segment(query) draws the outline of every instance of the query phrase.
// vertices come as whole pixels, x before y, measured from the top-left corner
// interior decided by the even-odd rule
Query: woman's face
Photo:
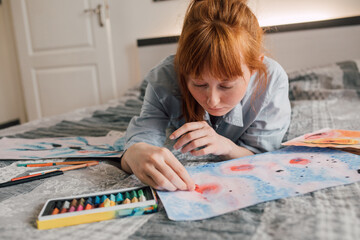
[[[242,67],[243,72],[243,76],[239,78],[233,79],[223,79],[219,81],[215,78],[209,75],[208,71],[204,72],[202,79],[196,79],[189,77],[187,82],[187,86],[190,92],[195,99],[210,115],[217,116],[222,116],[231,111],[243,98],[245,94],[251,75],[249,68],[244,64]]]

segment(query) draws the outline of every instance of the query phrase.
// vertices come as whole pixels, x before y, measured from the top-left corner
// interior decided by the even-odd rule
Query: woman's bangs
[[[210,75],[219,81],[236,79],[244,74],[241,67],[241,54],[238,46],[234,46],[233,40],[228,37],[224,36],[215,35],[215,37],[205,40],[207,44],[204,44],[204,39],[201,40],[201,43],[197,44],[192,42],[193,49],[190,50],[192,54],[191,61],[187,61],[183,66],[184,67],[183,71],[186,75],[196,79],[202,79],[204,74]]]

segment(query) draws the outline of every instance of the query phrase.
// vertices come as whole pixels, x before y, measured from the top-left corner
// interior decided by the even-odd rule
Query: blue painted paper
[[[186,167],[189,173],[197,185],[196,191],[179,191],[173,192],[157,191],[169,218],[176,221],[185,220],[197,220],[209,218],[259,203],[277,199],[300,195],[330,187],[353,183],[360,180],[360,156],[341,151],[323,148],[295,147],[291,146],[277,151],[240,158],[223,162],[194,167]]]
[[[125,140],[122,133],[113,131],[106,136],[98,137],[70,137],[50,138],[32,139],[10,138],[4,138],[0,139],[0,159],[14,160],[15,159],[39,159],[62,158],[78,158],[101,157],[117,157],[121,156],[125,144]]]

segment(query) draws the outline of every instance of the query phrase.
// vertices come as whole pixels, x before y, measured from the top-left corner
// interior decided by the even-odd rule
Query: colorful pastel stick
[[[61,205],[61,201],[57,202],[55,207],[52,212],[52,215],[55,215],[59,213],[60,211]]]
[[[125,192],[125,198],[123,202],[122,203],[122,204],[126,204],[131,203],[130,196],[129,192]]]
[[[82,211],[84,208],[85,199],[83,198],[81,198],[77,207],[76,211]]]
[[[124,199],[123,200],[123,195],[120,193],[119,192],[116,196],[116,202],[117,204],[121,204],[121,203]]]
[[[139,200],[141,202],[148,200],[145,198],[147,197],[145,197],[143,192],[141,188],[138,192]]]
[[[70,202],[69,201],[65,201],[63,204],[62,208],[60,213],[64,213],[67,212],[67,211],[70,206]]]
[[[135,190],[131,191],[131,192],[130,196],[131,200],[132,203],[139,202],[138,197],[138,196]]]
[[[104,207],[110,207],[111,203],[110,199],[108,198],[107,197],[103,203],[102,202],[103,206]]]
[[[99,196],[96,196],[95,199],[94,203],[94,207],[98,207],[101,201]]]
[[[85,206],[90,203],[93,204],[92,198],[90,197],[88,197],[84,204]]]
[[[59,213],[59,209],[56,207],[55,207],[51,214],[51,215],[55,215]]]
[[[101,197],[101,201],[99,202],[101,202],[99,206],[100,207],[104,207],[104,206],[106,199],[108,199],[106,195],[104,195]]]
[[[115,206],[116,205],[115,200],[115,195],[111,194],[109,198],[110,198],[110,206]]]
[[[93,209],[94,207],[94,205],[90,196],[86,201],[84,205],[85,206],[85,210]]]
[[[69,212],[74,212],[76,209],[77,204],[77,200],[75,199],[74,198],[71,202]]]
[[[107,198],[106,194],[105,196],[104,194],[101,198],[101,203],[103,203]]]

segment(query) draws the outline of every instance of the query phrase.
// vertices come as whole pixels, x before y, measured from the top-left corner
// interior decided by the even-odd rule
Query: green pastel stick
[[[130,195],[129,192],[125,192],[125,197],[123,202],[121,203],[126,204],[131,203],[130,199]]]
[[[138,192],[139,197],[139,201],[142,202],[147,200],[146,197],[145,197],[143,192],[141,188]]]
[[[135,190],[134,190],[132,191],[131,191],[130,195],[130,199],[137,198],[138,196]]]

